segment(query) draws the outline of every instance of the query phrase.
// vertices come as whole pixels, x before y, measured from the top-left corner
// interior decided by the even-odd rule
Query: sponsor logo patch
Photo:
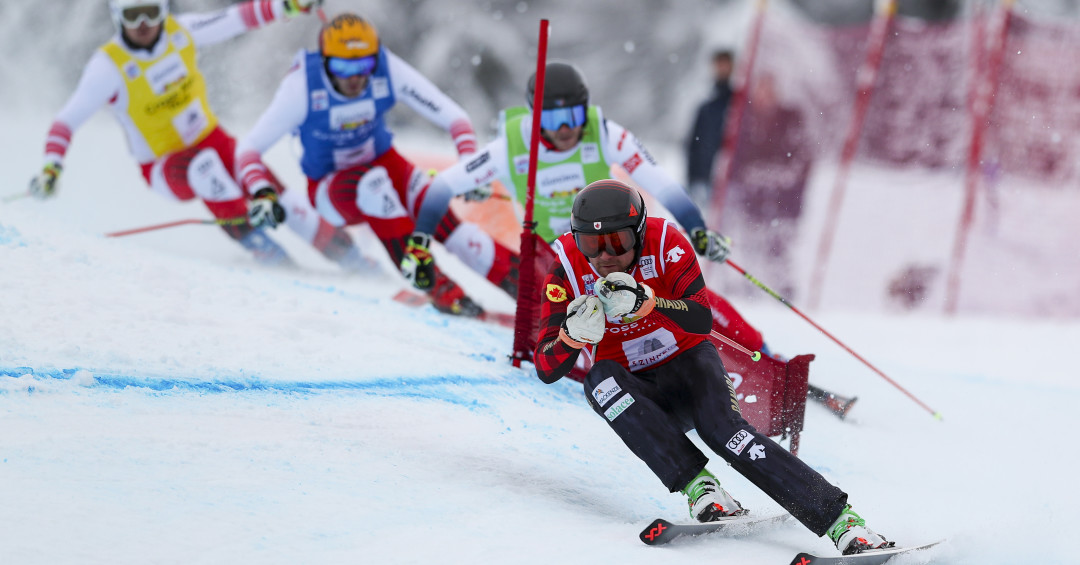
[[[565,198],[568,206],[575,194],[588,184],[583,166],[579,163],[564,163],[537,170],[536,187],[536,195],[554,199]]]
[[[489,161],[490,157],[490,152],[486,152],[474,159],[467,164],[465,169],[467,173],[471,173]]]
[[[655,263],[655,256],[650,255],[641,257],[638,264],[643,279],[657,278],[657,273]]]
[[[613,377],[609,377],[600,383],[592,392],[593,395],[599,406],[603,407],[606,404],[622,391],[621,387],[616,383]]]
[[[727,442],[726,446],[729,450],[737,455],[741,455],[741,454],[749,443],[755,438],[751,433],[745,430],[740,430]]]
[[[377,116],[375,103],[369,99],[362,99],[355,102],[336,106],[330,109],[330,128],[335,131],[349,131],[356,130],[374,121]]]
[[[559,303],[567,300],[567,291],[561,286],[554,284],[548,284],[545,293],[549,301]]]
[[[376,98],[385,98],[389,97],[391,93],[388,79],[384,77],[373,77],[371,80],[371,85],[373,96]]]
[[[529,157],[527,154],[522,156],[515,156],[513,159],[514,168],[516,174],[526,174],[528,171],[529,161]]]
[[[328,90],[323,89],[319,89],[311,91],[311,105],[313,111],[325,111],[329,106]]]
[[[582,144],[581,151],[582,163],[586,164],[595,163],[600,161],[600,155],[598,145],[594,143],[586,143]]]
[[[685,253],[681,246],[677,246],[668,251],[666,258],[668,262],[673,263],[679,262]]]
[[[628,174],[632,174],[636,169],[642,162],[642,160],[639,154],[635,153],[632,157],[623,163],[622,166]]]
[[[140,67],[134,61],[130,61],[124,65],[124,73],[129,80],[133,80],[140,75]]]
[[[176,49],[183,49],[187,47],[189,43],[188,42],[187,37],[183,32],[177,31],[171,36],[172,42]]]
[[[186,65],[178,53],[171,53],[149,67],[146,71],[146,79],[150,85],[153,92],[157,95],[164,94],[170,87],[179,83],[188,77],[188,71]]]
[[[661,327],[645,335],[624,341],[621,345],[628,362],[628,367],[631,371],[652,366],[673,355],[679,350],[677,340],[672,332]]]
[[[595,283],[596,277],[592,274],[582,275],[582,282],[584,283],[585,293],[591,295],[595,295]]]
[[[604,413],[606,418],[610,421],[612,421],[620,415],[630,406],[634,403],[633,397],[628,393],[621,398],[619,402],[615,404]]]

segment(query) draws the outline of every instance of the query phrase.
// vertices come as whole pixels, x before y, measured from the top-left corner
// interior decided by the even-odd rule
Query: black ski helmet
[[[635,264],[640,256],[643,245],[646,228],[647,211],[643,198],[637,190],[617,180],[605,179],[590,183],[576,195],[572,206],[571,227],[572,233],[600,234],[611,233],[627,228],[631,229],[635,237]]]
[[[588,105],[589,92],[583,75],[577,67],[569,63],[553,62],[547,64],[545,68],[545,80],[543,98],[543,109],[549,109],[567,107],[578,105]],[[527,82],[527,104],[532,108],[535,89],[536,76],[534,72]]]

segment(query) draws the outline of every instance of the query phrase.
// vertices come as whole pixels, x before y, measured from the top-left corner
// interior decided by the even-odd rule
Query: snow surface
[[[576,382],[542,385],[531,369],[510,367],[511,330],[400,305],[388,299],[403,284],[390,273],[348,277],[282,229],[275,234],[303,267],[292,271],[260,268],[213,226],[188,226],[120,239],[105,239],[102,232],[187,217],[208,217],[199,203],[173,204],[146,191],[112,121],[103,112],[75,137],[59,197],[46,203],[23,199],[0,207],[0,564],[210,563],[787,563],[797,551],[832,552],[831,544],[793,523],[749,539],[712,538],[655,549],[640,544],[635,535],[651,518],[686,519],[684,497],[668,493],[588,407]],[[946,545],[902,563],[1076,563],[1067,541],[1076,526],[1080,498],[1072,482],[1080,456],[1069,431],[1080,395],[1074,369],[1063,361],[1080,338],[1080,322],[822,311],[809,315],[944,416],[940,422],[776,302],[738,303],[777,352],[817,354],[810,381],[860,400],[846,422],[811,403],[801,449],[803,459],[843,488],[871,526],[904,545],[948,538]],[[21,190],[39,160],[38,139],[48,126],[48,116],[11,116],[0,142],[0,184],[8,195]],[[777,505],[714,457],[711,470],[754,513],[774,513]],[[491,309],[511,311],[510,301],[438,249],[439,259]],[[273,150],[269,163],[290,182],[298,174],[284,142]],[[357,232],[374,257],[369,233]]]
[[[399,305],[388,298],[403,286],[383,258],[383,274],[347,276],[283,229],[274,234],[302,267],[292,271],[261,268],[215,227],[188,226],[119,239],[104,239],[105,232],[186,218],[210,217],[200,203],[171,203],[147,191],[111,117],[102,111],[75,135],[57,199],[0,203],[0,564],[397,563],[786,563],[800,550],[832,554],[831,544],[793,523],[747,540],[717,537],[655,549],[639,543],[636,533],[653,518],[687,519],[683,496],[668,493],[588,407],[576,382],[542,385],[529,367],[514,370],[506,360],[513,338],[507,329]],[[824,310],[807,314],[944,416],[940,422],[803,321],[755,289],[734,294],[737,306],[781,354],[815,353],[811,382],[860,400],[846,422],[810,403],[800,457],[847,491],[870,526],[905,545],[947,538],[945,545],[900,563],[1077,563],[1068,540],[1079,523],[1080,496],[1073,484],[1080,453],[1069,431],[1080,389],[1067,359],[1080,339],[1080,320],[937,316],[934,308],[884,314],[879,289],[892,273],[852,271],[867,247],[880,250],[859,225],[842,224]],[[21,192],[39,167],[46,130],[107,22],[100,5],[70,0],[28,10],[3,1],[0,40],[12,57],[1,61],[0,118],[0,198]],[[220,112],[231,132],[242,135],[268,98],[289,56],[316,24],[298,21],[237,42],[239,53],[209,60]],[[671,130],[681,132],[704,89],[708,41],[732,41],[733,19],[713,9],[688,36],[692,49],[623,44],[624,60],[580,42],[577,33],[560,33],[563,57],[613,60],[613,77],[642,55],[665,54],[696,74],[678,84]],[[676,135],[631,123],[657,107],[599,91],[616,80],[593,73],[603,105],[644,139],[676,177],[683,167],[655,140]],[[437,248],[438,258],[486,307],[511,312],[510,300]],[[715,458],[710,468],[744,505],[765,516],[778,506]],[[845,209],[875,208],[870,221],[898,225],[907,211],[872,200],[893,196],[886,190],[852,196]],[[514,62],[527,52],[523,40],[489,24],[463,27],[503,45]],[[273,149],[267,161],[286,183],[297,187],[300,174],[287,142]],[[422,36],[417,59],[451,45],[447,30]],[[810,205],[817,207],[835,171],[818,168]],[[405,3],[385,0],[372,9],[383,19],[411,11]],[[403,149],[433,150],[430,127],[417,140],[401,135]],[[880,170],[856,168],[852,184],[874,185]],[[671,24],[671,18],[641,18],[631,9],[618,20]],[[249,104],[235,102],[229,89],[251,85]],[[57,29],[75,45],[29,36]],[[371,257],[383,257],[365,230],[356,231]],[[513,15],[528,3],[481,3]],[[1048,288],[1048,312],[1070,289]],[[595,26],[562,9],[565,26]],[[496,106],[519,102],[519,91],[510,88]],[[492,101],[466,95],[471,112]],[[616,104],[641,104],[647,112],[618,111]],[[251,67],[236,77],[218,65]],[[747,284],[726,269],[732,287]],[[433,149],[453,151],[441,136]],[[187,8],[222,3],[192,0]],[[254,54],[273,54],[261,67]],[[614,13],[597,1],[595,12]]]

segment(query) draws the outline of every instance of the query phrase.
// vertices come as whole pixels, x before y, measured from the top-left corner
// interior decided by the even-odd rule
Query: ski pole
[[[107,233],[106,232],[105,237],[120,237],[142,233],[184,225],[198,224],[213,225],[241,225],[249,220],[245,217],[237,218],[215,219],[211,220],[203,219],[188,219],[170,222],[143,227]]]
[[[819,331],[906,395],[938,420],[943,420],[940,412],[935,411],[880,370],[812,320],[782,296],[770,288],[729,259],[725,262],[739,272],[748,280],[789,308]]]
[[[31,195],[29,191],[25,191],[27,192],[23,192],[3,197],[3,203],[8,203],[27,197]]]
[[[752,351],[744,347],[736,342],[712,329],[710,333],[711,337],[728,345],[750,357],[752,361],[756,362],[761,359],[761,353],[758,351]]]
[[[514,198],[507,194],[497,193],[491,193],[486,199],[491,199],[505,201],[510,201]],[[460,194],[456,197],[464,197],[464,194]]]

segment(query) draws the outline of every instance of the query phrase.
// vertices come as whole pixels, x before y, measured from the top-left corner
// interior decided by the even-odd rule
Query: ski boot
[[[749,512],[725,490],[718,483],[715,477],[707,469],[703,469],[682,491],[688,498],[690,516],[700,522],[711,522],[725,517],[745,515]]]
[[[345,229],[340,227],[324,230],[321,226],[318,234],[317,234],[313,245],[325,258],[339,265],[341,269],[349,273],[364,275],[374,274],[380,270],[377,262],[363,254]],[[323,236],[325,232],[329,236]]]
[[[440,271],[436,269],[434,286],[429,293],[433,305],[439,312],[467,317],[478,317],[482,315],[483,309],[465,294],[464,290]]]
[[[887,540],[882,536],[874,532],[865,526],[865,521],[847,505],[839,517],[827,531],[827,534],[844,556],[869,551],[886,549],[892,547],[896,544]]]
[[[295,265],[283,248],[260,229],[253,229],[237,241],[253,254],[257,262],[263,265],[275,267],[294,267]]]

